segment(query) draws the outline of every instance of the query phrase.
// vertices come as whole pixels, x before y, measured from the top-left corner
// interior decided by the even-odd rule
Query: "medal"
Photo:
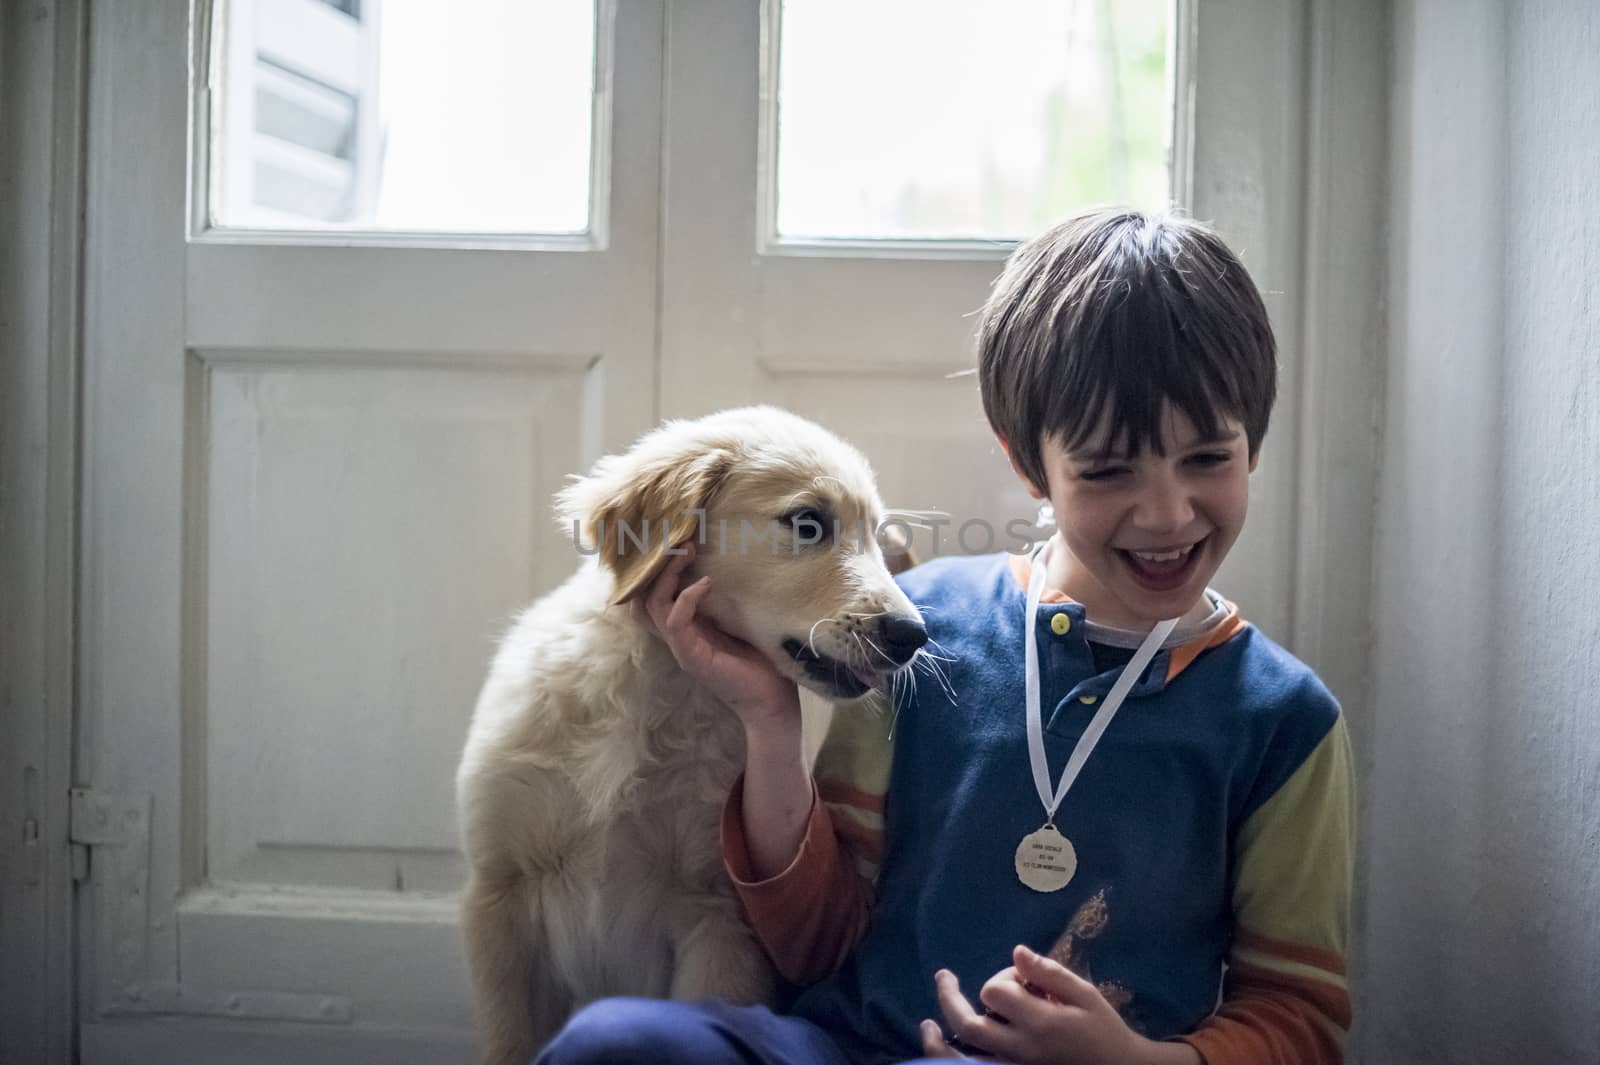
[[[1052,822],[1047,822],[1041,829],[1024,837],[1016,851],[1015,863],[1017,874],[1022,883],[1033,890],[1045,893],[1056,891],[1065,886],[1075,873],[1077,864],[1076,855],[1070,841],[1061,835]]]
[[[1025,624],[1026,709],[1030,762],[1036,788],[1046,814],[1044,826],[1022,838],[1015,855],[1016,874],[1024,885],[1038,892],[1053,892],[1067,886],[1077,869],[1075,849],[1054,823],[1054,814],[1127,694],[1178,622],[1176,618],[1158,622],[1127,664],[1073,750],[1056,789],[1052,792],[1043,738],[1038,657],[1035,635],[1036,615],[1045,582],[1047,563],[1055,541],[1052,537],[1035,557],[1029,583]]]

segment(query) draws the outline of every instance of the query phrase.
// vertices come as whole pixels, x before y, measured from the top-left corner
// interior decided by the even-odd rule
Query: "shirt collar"
[[[1202,622],[1189,626],[1180,626],[1165,646],[1168,654],[1168,664],[1165,681],[1169,683],[1206,650],[1220,645],[1246,628],[1248,624],[1241,616],[1237,606],[1208,588],[1205,594],[1213,599],[1214,610]],[[1009,556],[1010,573],[1025,594],[1031,575],[1031,557],[1026,554],[1013,554]],[[1040,604],[1078,604],[1059,590],[1046,587],[1041,595]],[[1125,631],[1085,621],[1091,641],[1098,635],[1121,633]],[[1119,646],[1121,641],[1101,639],[1095,642]]]

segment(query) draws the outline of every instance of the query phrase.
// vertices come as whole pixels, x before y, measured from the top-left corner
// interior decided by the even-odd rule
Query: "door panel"
[[[459,358],[353,360],[318,351],[287,360],[251,354],[193,363],[208,379],[208,404],[195,446],[208,456],[204,488],[189,509],[208,516],[205,568],[193,578],[207,589],[202,633],[207,671],[200,720],[206,752],[207,878],[213,882],[336,884],[380,891],[449,890],[459,883],[451,782],[471,695],[482,676],[493,633],[485,620],[503,619],[566,575],[570,558],[548,509],[548,494],[578,463],[585,362],[510,365]]]

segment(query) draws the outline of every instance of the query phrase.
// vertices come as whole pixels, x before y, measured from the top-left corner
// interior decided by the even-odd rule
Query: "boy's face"
[[[1042,453],[1063,552],[1058,545],[1050,562],[1049,583],[1085,606],[1087,617],[1105,625],[1142,630],[1165,618],[1200,619],[1207,611],[1202,594],[1237,538],[1247,515],[1248,477],[1256,466],[1241,422],[1223,418],[1216,439],[1204,439],[1185,415],[1168,405],[1162,413],[1164,457],[1151,450],[1135,455],[1108,452],[1111,431],[1105,426],[1081,448],[1068,453],[1057,439],[1045,438]],[[1035,499],[1045,497],[1030,484]]]

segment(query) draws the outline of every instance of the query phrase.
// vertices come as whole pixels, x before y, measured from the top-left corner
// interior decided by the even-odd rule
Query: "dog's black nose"
[[[928,633],[924,624],[914,616],[888,614],[879,619],[884,652],[895,665],[902,665],[909,661],[927,641]]]

